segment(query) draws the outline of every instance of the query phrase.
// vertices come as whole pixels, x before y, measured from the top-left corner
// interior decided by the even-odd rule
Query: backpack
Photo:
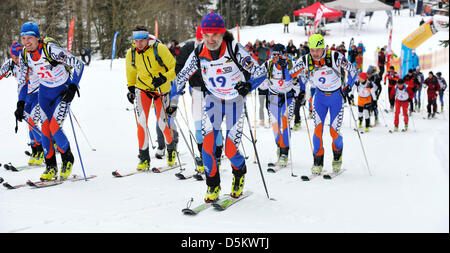
[[[267,61],[265,64],[266,68],[268,71],[268,77],[267,77],[268,79],[272,78],[272,74],[274,63],[273,61],[270,61],[267,66]],[[291,68],[292,70],[293,65],[291,60],[287,60],[288,66],[289,71]],[[283,79],[285,78],[284,74],[285,74],[283,70]]]
[[[158,44],[162,42],[159,41],[157,39],[153,45],[153,50],[155,58],[160,66],[164,67],[167,73],[168,69],[167,67],[164,63],[162,59],[159,55],[158,50]],[[131,64],[134,68],[136,68],[135,61],[136,47],[135,49],[134,44],[131,50],[132,57]]]
[[[230,40],[225,40],[227,48],[227,50],[231,58],[240,71],[244,74],[245,79],[248,83],[249,79],[250,81],[251,75],[247,70],[246,71],[243,67],[238,61],[236,57],[236,53],[238,50],[238,45],[237,43],[233,51],[232,48],[232,41]],[[203,43],[196,47],[194,51],[197,58],[199,59],[200,52],[202,51],[204,43],[203,45]],[[197,64],[199,70],[201,69],[200,62],[198,59]]]
[[[49,55],[48,48],[48,44],[51,43],[52,43],[62,48],[62,46],[59,41],[51,37],[45,37],[43,41],[43,50],[45,57],[44,59],[46,60],[54,67],[61,63],[55,60]],[[27,50],[24,48],[22,51],[22,57],[24,60],[26,66],[28,67],[27,56]],[[66,69],[66,70],[70,71],[70,67],[65,65]]]

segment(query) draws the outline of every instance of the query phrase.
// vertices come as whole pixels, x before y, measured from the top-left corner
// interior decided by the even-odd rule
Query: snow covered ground
[[[85,70],[81,83],[81,97],[74,100],[72,109],[92,145],[98,151],[91,151],[79,128],[75,125],[78,142],[87,174],[95,174],[99,176],[87,182],[68,182],[58,186],[41,189],[23,188],[15,190],[0,189],[0,232],[181,232],[271,232],[449,232],[449,100],[447,91],[445,95],[445,111],[432,120],[426,120],[424,110],[411,116],[410,132],[389,134],[388,130],[393,128],[393,113],[382,113],[379,124],[368,133],[361,136],[369,162],[371,177],[365,163],[360,143],[351,118],[349,107],[345,109],[342,133],[344,140],[344,174],[330,181],[318,178],[310,182],[302,182],[299,177],[291,177],[290,166],[276,174],[269,174],[263,170],[270,197],[277,201],[267,200],[258,166],[254,162],[253,145],[243,137],[244,148],[249,157],[245,189],[253,191],[253,195],[224,212],[208,210],[195,217],[184,216],[181,211],[192,197],[195,203],[201,203],[206,189],[205,183],[192,179],[181,181],[174,176],[175,171],[158,174],[142,174],[120,179],[110,175],[113,170],[133,171],[137,163],[138,146],[134,116],[126,97],[126,81],[124,59],[114,60],[112,71],[109,61],[94,61]],[[1,81],[0,105],[2,109],[0,115],[0,163],[26,164],[27,158],[22,152],[27,149],[28,133],[25,124],[20,124],[18,133],[14,135],[15,119],[13,114],[16,103],[16,85],[13,78]],[[331,35],[326,38],[326,44],[348,42],[350,37],[355,37],[355,42],[363,41],[366,46],[368,58],[380,46],[387,44],[388,35],[384,27],[386,16],[384,12],[376,12],[371,21],[364,27],[359,36],[353,32],[344,30],[342,24],[330,24]],[[302,28],[292,22],[289,35],[282,34],[282,24],[271,24],[259,27],[244,27],[241,31],[241,42],[266,39],[287,44],[291,38],[296,45],[306,40]],[[301,130],[293,132],[293,173],[300,176],[309,173],[312,157],[304,119]],[[259,155],[262,166],[276,159],[276,150],[271,129],[258,127],[256,136]],[[406,11],[394,19],[393,49],[400,53],[400,41],[418,26],[421,17],[408,18]],[[20,184],[29,179],[37,180],[44,169],[35,169],[19,172],[11,172],[1,168],[0,176],[12,184]],[[232,176],[229,161],[224,159],[221,166],[222,193],[230,192]],[[83,175],[69,119],[67,119],[64,127],[76,159],[73,173]],[[418,54],[428,53],[429,48],[437,49],[437,40],[449,37],[448,32],[440,32],[417,49]],[[324,132],[325,168],[331,170],[331,138],[326,127]],[[188,170],[193,169],[193,162],[181,137],[179,150]],[[254,95],[248,97],[249,117],[254,125]],[[152,116],[149,123],[153,141],[156,139],[155,120]],[[449,81],[448,64],[434,71],[442,71],[445,78]],[[387,108],[386,93],[379,102],[382,109]],[[152,165],[164,165],[166,160],[152,159]],[[182,119],[178,116],[186,135],[188,131]],[[186,101],[190,111],[190,96],[185,94]],[[185,113],[181,102],[179,113]],[[308,120],[310,131],[314,121]],[[243,131],[248,137],[248,125]]]

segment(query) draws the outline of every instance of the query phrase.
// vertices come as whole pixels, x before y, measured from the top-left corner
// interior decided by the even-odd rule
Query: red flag
[[[74,30],[75,20],[73,17],[70,23],[69,29],[68,36],[67,48],[68,52],[71,52],[72,47],[73,43]]]
[[[159,21],[155,20],[155,36],[158,40],[158,22]]]
[[[237,39],[239,43],[240,41],[240,35],[239,24],[237,24]]]

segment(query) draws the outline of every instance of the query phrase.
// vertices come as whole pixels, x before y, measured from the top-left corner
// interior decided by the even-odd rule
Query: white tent
[[[354,12],[363,11],[368,12],[384,10],[393,10],[393,7],[376,0],[338,0],[333,2],[325,3],[324,5],[330,8],[336,9],[337,10]]]

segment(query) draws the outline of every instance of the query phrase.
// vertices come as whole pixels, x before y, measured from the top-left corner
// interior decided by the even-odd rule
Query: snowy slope
[[[184,217],[181,210],[192,197],[195,203],[201,203],[206,189],[205,183],[193,180],[179,181],[172,171],[160,174],[143,174],[120,179],[111,177],[112,170],[133,171],[138,161],[136,156],[138,152],[135,120],[126,97],[126,83],[124,59],[114,60],[112,72],[109,68],[110,61],[94,61],[86,68],[81,83],[81,98],[75,98],[72,109],[92,145],[98,151],[91,151],[77,125],[75,127],[78,141],[87,174],[97,174],[98,178],[85,182],[68,182],[58,186],[42,189],[23,188],[15,190],[0,189],[0,232],[381,232],[449,232],[449,122],[448,91],[445,100],[445,112],[433,120],[424,120],[425,112],[413,114],[410,124],[410,131],[406,133],[389,134],[387,130],[393,128],[393,113],[384,113],[379,125],[361,136],[369,162],[371,177],[366,166],[358,137],[353,128],[349,106],[345,109],[342,133],[344,140],[344,166],[348,171],[330,182],[319,178],[309,182],[302,182],[299,177],[291,177],[290,167],[273,175],[263,170],[270,196],[277,201],[267,200],[258,167],[254,162],[253,147],[247,139],[243,138],[245,150],[249,157],[245,188],[254,192],[252,196],[224,212],[208,210],[195,217]],[[15,80],[10,78],[1,82],[0,105],[2,109],[0,115],[0,163],[24,164],[28,160],[22,152],[27,149],[28,134],[22,122],[18,135],[14,134],[15,120],[13,115],[17,97]],[[383,28],[386,16],[381,12],[375,14],[372,20],[359,36],[344,33],[338,24],[327,39],[339,43],[343,40],[348,44],[349,36],[354,36],[356,42],[363,41],[369,54],[379,45],[387,44],[387,33]],[[265,26],[241,29],[241,42],[263,39],[286,43],[292,37],[296,45],[306,39],[300,27],[292,34],[283,36],[281,24],[271,24]],[[309,173],[312,157],[304,119],[301,130],[293,133],[293,171],[297,176]],[[271,130],[258,127],[256,136],[259,155],[263,166],[276,158],[276,151]],[[395,20],[394,50],[400,52],[400,41],[418,26],[420,17],[409,18],[403,17]],[[13,185],[23,183],[28,179],[37,180],[44,169],[36,169],[15,173],[0,168],[0,176]],[[221,170],[222,194],[230,191],[232,177],[229,162],[224,159]],[[67,118],[64,129],[69,138],[76,159],[73,174],[83,174],[69,120]],[[326,127],[324,132],[325,168],[331,170],[331,138]],[[441,32],[426,42],[417,53],[426,52],[428,47],[437,48],[436,43],[439,38],[448,37],[448,33]],[[187,162],[188,171],[193,169],[193,161],[180,137],[181,160]],[[248,97],[249,117],[254,125],[254,95]],[[152,116],[149,124],[153,142],[157,138],[154,128],[155,120]],[[448,64],[440,69],[448,81]],[[386,94],[382,94],[381,107],[387,108]],[[152,159],[154,165],[165,165],[165,160]],[[180,116],[179,121],[187,136],[187,129]],[[190,111],[190,96],[185,94],[186,102]],[[185,113],[181,100],[179,113]],[[249,137],[247,123],[243,132]],[[314,121],[308,120],[310,131]]]

